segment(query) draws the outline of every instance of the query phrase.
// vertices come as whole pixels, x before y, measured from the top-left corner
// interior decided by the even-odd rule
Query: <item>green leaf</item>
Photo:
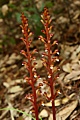
[[[16,19],[18,23],[21,23],[21,17],[20,19],[21,14],[17,12],[15,14]]]
[[[14,110],[27,116],[32,118],[33,120],[37,120],[33,117],[31,116],[33,115],[29,114],[25,113],[27,112],[23,112],[23,111],[16,108],[11,107],[13,108],[11,108],[7,107],[5,108],[0,108],[1,112],[3,110]]]
[[[49,8],[53,7],[53,3],[51,1],[47,1],[45,4],[45,6]]]
[[[15,39],[11,37],[10,40],[11,44],[16,44]]]

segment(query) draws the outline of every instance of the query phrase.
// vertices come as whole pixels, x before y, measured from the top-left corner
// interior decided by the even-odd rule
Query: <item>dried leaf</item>
[[[9,9],[7,4],[4,4],[1,9],[3,16],[5,16],[7,14],[8,10]]]
[[[67,105],[61,110],[57,113],[56,118],[56,120],[66,120],[66,119],[73,111],[77,106],[78,102],[76,99],[75,101],[73,101]]]
[[[65,83],[70,81],[70,80],[75,78],[80,75],[80,70],[76,71],[72,71],[70,74],[66,75],[65,79],[64,80]]]
[[[14,93],[19,92],[23,90],[24,89],[19,86],[14,86],[9,89],[9,93]]]
[[[61,101],[62,104],[65,104],[69,102],[70,99],[71,101],[71,98],[75,96],[75,93],[73,93],[67,97],[63,98]]]
[[[80,68],[80,67],[78,63],[73,63],[75,64],[71,64],[72,71],[73,70],[79,70]]]
[[[61,104],[61,99],[56,99],[55,102],[55,106],[60,106]],[[52,102],[51,101],[49,102],[44,104],[44,106],[51,107],[52,107]]]
[[[48,113],[47,110],[44,109],[40,112],[39,117],[39,118],[43,118],[48,117]]]
[[[62,69],[63,67],[63,71],[70,73],[72,71],[71,66],[68,62],[66,65],[63,65]]]

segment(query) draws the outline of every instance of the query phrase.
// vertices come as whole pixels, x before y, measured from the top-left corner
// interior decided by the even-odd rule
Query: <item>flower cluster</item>
[[[26,51],[22,50],[21,49],[21,53],[27,58],[27,61],[25,61],[21,64],[25,65],[25,66],[27,69],[29,73],[29,76],[26,76],[25,79],[29,84],[30,85],[32,89],[32,93],[31,94],[27,94],[26,97],[28,99],[32,102],[34,108],[36,120],[40,120],[38,118],[38,113],[37,98],[36,90],[37,88],[36,89],[35,84],[37,80],[39,77],[37,74],[35,66],[36,64],[36,62],[32,62],[37,58],[34,57],[34,53],[38,51],[35,49],[31,52],[30,50],[30,46],[32,41],[32,39],[30,39],[32,35],[32,33],[29,28],[28,25],[28,20],[24,15],[23,13],[21,16],[22,26],[21,24],[22,32],[24,36],[25,37],[21,38],[24,43],[26,47]]]
[[[45,52],[42,54],[42,58],[43,64],[46,68],[47,72],[47,83],[45,80],[44,83],[46,83],[50,88],[51,92],[51,96],[49,98],[46,92],[44,94],[47,98],[47,99],[52,101],[53,118],[55,120],[56,120],[56,116],[54,115],[56,115],[54,102],[56,95],[55,91],[54,93],[54,88],[55,80],[57,79],[58,75],[59,74],[53,75],[58,71],[58,67],[57,66],[55,70],[54,71],[55,62],[59,62],[59,53],[58,49],[55,49],[56,50],[52,51],[53,46],[55,48],[57,48],[54,46],[58,45],[58,41],[56,40],[53,41],[53,43],[51,43],[51,40],[53,36],[52,31],[51,33],[53,26],[51,25],[51,21],[52,21],[47,8],[44,8],[44,11],[42,15],[41,16],[42,20],[41,21],[44,27],[44,31],[43,29],[42,31],[45,36],[46,37],[40,36],[39,35],[39,39],[41,39],[41,40],[44,44],[45,48]]]
[[[39,36],[39,39],[43,42],[45,47],[45,51],[42,54],[42,58],[43,64],[45,67],[47,71],[47,80],[43,81],[43,83],[47,84],[50,88],[51,94],[50,98],[45,91],[44,94],[47,98],[48,100],[52,101],[53,120],[56,120],[56,112],[54,102],[56,95],[55,91],[54,90],[55,80],[56,80],[58,76],[59,75],[54,73],[57,73],[58,69],[57,65],[55,70],[54,68],[55,64],[55,62],[59,62],[59,52],[57,48],[55,46],[59,45],[57,40],[53,40],[53,42],[51,41],[53,36],[52,32],[52,28],[53,28],[51,24],[52,19],[51,18],[50,16],[47,8],[44,8],[44,12],[42,13],[41,18],[42,18],[41,21],[44,27],[44,30],[42,30],[42,34],[43,33],[45,37],[41,36]],[[34,53],[38,51],[35,48],[31,53],[30,48],[30,47],[32,40],[33,39],[30,39],[33,33],[30,30],[28,26],[28,21],[26,17],[25,17],[23,13],[21,16],[22,26],[21,24],[22,32],[24,36],[25,37],[21,38],[24,43],[26,47],[26,51],[22,50],[21,49],[21,53],[27,58],[27,61],[23,62],[23,65],[25,65],[29,73],[29,76],[27,76],[26,75],[25,80],[28,82],[32,89],[32,94],[30,94],[26,95],[26,98],[30,100],[33,104],[34,109],[35,113],[36,120],[39,120],[38,116],[38,112],[37,97],[36,91],[41,85],[42,87],[42,83],[38,84],[40,85],[36,87],[35,86],[36,81],[40,78],[37,74],[35,64],[36,66],[36,62],[32,62],[35,60]],[[54,50],[51,49],[54,48]]]

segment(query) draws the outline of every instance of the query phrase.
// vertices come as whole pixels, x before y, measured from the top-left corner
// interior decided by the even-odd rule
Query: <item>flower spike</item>
[[[41,21],[44,27],[44,30],[41,31],[43,32],[45,36],[44,38],[41,36],[40,35],[41,40],[44,44],[45,48],[45,52],[41,55],[43,55],[42,57],[43,65],[46,67],[47,71],[47,82],[44,83],[47,84],[50,88],[51,92],[51,96],[49,97],[48,97],[46,92],[44,92],[44,96],[45,95],[47,99],[52,101],[52,106],[53,116],[53,120],[56,120],[56,113],[54,101],[55,99],[54,85],[56,78],[57,80],[57,76],[58,75],[54,76],[54,73],[58,71],[58,69],[56,66],[56,71],[54,71],[55,62],[57,61],[58,63],[59,59],[59,56],[58,58],[59,53],[58,49],[56,49],[53,51],[52,52],[52,47],[56,48],[54,46],[58,44],[59,43],[55,40],[54,40],[52,45],[51,40],[53,36],[53,33],[51,33],[52,28],[51,24],[50,26],[52,20],[49,14],[49,12],[47,8],[44,8],[44,11],[41,16],[42,20]]]
[[[35,57],[32,55],[34,54],[36,50],[34,50],[31,54],[30,47],[32,40],[30,38],[32,35],[33,34],[30,30],[28,26],[28,20],[22,12],[21,18],[22,24],[21,26],[22,30],[22,32],[24,37],[22,38],[21,38],[24,43],[26,47],[26,51],[22,50],[21,51],[22,54],[27,58],[27,62],[23,62],[23,63],[26,67],[28,71],[30,76],[28,78],[26,75],[25,79],[29,84],[32,88],[32,94],[25,95],[27,96],[25,98],[29,99],[32,103],[34,108],[36,120],[39,120],[38,115],[38,110],[37,101],[37,97],[36,92],[35,83],[38,78],[35,67],[34,67],[36,63],[32,64],[32,60],[33,61]]]

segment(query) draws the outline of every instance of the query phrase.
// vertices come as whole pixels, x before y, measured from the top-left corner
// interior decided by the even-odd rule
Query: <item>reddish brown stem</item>
[[[54,74],[53,69],[55,60],[52,60],[55,58],[51,58],[55,56],[55,52],[56,54],[58,52],[57,48],[54,52],[52,52],[51,47],[55,45],[56,44],[57,44],[56,40],[55,43],[54,41],[52,46],[51,42],[51,38],[53,35],[51,32],[51,30],[52,26],[50,26],[51,20],[49,13],[47,8],[44,8],[44,11],[42,15],[41,14],[42,20],[41,21],[44,26],[45,29],[41,31],[45,34],[46,37],[45,38],[41,36],[39,37],[42,41],[43,42],[44,42],[45,47],[45,51],[48,53],[44,53],[43,56],[42,60],[43,60],[44,65],[47,69],[48,79],[49,85],[51,92],[51,97],[50,98],[47,96],[47,93],[45,93],[46,97],[50,99],[48,100],[51,100],[52,102],[52,106],[53,116],[53,120],[56,120],[56,116],[55,103],[54,102],[55,98],[54,85],[56,77],[53,77]]]
[[[32,70],[31,62],[30,57],[30,52],[28,47],[26,47],[28,55],[27,59],[28,57],[28,61],[30,69],[29,71],[31,80],[32,82],[31,87],[32,85],[33,98],[34,96],[33,100],[34,98],[33,103],[33,105],[34,107],[36,120],[40,120],[38,118],[38,112],[37,101],[36,90],[34,84],[35,84],[34,81],[34,76]]]
[[[51,49],[50,45],[51,47],[50,40],[50,35],[48,29],[48,24],[46,24],[46,31],[47,41],[46,39],[47,43],[46,42],[48,49],[48,63],[49,61],[48,66],[48,70],[50,71],[48,71],[50,76],[51,76],[49,79],[50,84],[51,94],[52,106],[53,116],[53,120],[56,120],[56,114],[54,100],[55,100],[54,97],[55,99],[54,95],[55,97],[54,91],[54,87],[53,74],[52,69],[50,69],[51,64],[52,66],[51,58],[51,54],[50,53]]]
[[[24,15],[23,13],[21,17],[22,21],[22,27],[21,25],[23,36],[24,34],[24,38],[22,38],[23,42],[24,42],[26,47],[26,51],[22,50],[23,55],[27,58],[27,62],[24,62],[25,66],[26,64],[28,69],[29,75],[29,77],[27,77],[28,83],[31,85],[32,89],[32,96],[30,95],[26,96],[27,100],[29,97],[29,100],[30,98],[33,105],[35,114],[36,120],[39,120],[38,115],[37,99],[35,84],[35,81],[33,68],[34,66],[32,64],[33,57],[31,53],[30,52],[30,48],[29,50],[30,46],[31,41],[30,43],[29,38],[32,34],[29,29],[28,26],[28,21]]]

